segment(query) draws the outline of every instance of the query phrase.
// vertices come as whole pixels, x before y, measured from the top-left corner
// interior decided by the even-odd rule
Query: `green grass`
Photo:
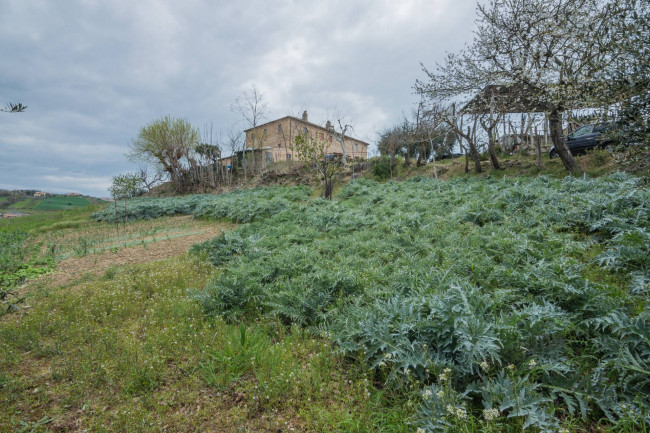
[[[284,431],[289,424],[301,431],[408,431],[401,410],[387,406],[392,394],[374,389],[367,370],[336,355],[329,341],[315,337],[299,328],[287,328],[272,320],[230,325],[221,320],[206,320],[197,303],[186,295],[187,288],[202,287],[213,272],[213,267],[184,257],[160,263],[107,272],[104,276],[66,289],[39,288],[30,301],[33,308],[5,318],[0,324],[0,344],[4,350],[0,362],[0,424],[11,429],[43,423],[42,429],[66,430],[78,425],[90,431],[232,431],[232,426],[243,426],[249,431]]]
[[[92,203],[83,197],[76,197],[72,196],[68,197],[64,196],[54,196],[34,201],[36,202],[33,208],[37,210],[64,210],[68,209],[86,207]]]
[[[517,153],[510,155],[506,153],[499,153],[498,156],[502,169],[497,171],[493,169],[486,155],[482,161],[483,173],[476,173],[473,161],[469,160],[469,173],[464,173],[465,163],[464,157],[436,161],[439,178],[447,180],[458,177],[484,177],[489,176],[504,177],[528,177],[542,175],[559,179],[564,177],[568,174],[559,158],[549,159],[547,154],[543,153],[541,170],[537,165],[536,156]],[[627,170],[640,176],[648,176],[647,168],[640,164],[636,168],[634,162],[641,158],[647,160],[648,152],[637,149],[629,149],[622,153],[611,154],[603,150],[597,149],[575,157],[580,168],[575,175],[580,175],[584,173],[592,177],[604,176],[622,170]],[[397,157],[393,175],[393,179],[403,179],[420,176],[433,176],[433,167],[431,163],[416,168],[414,160],[409,167],[404,166],[404,158]],[[372,167],[362,175],[366,178],[379,181],[385,180],[389,177],[380,178],[376,175]],[[374,165],[379,161],[375,160]]]
[[[41,211],[22,217],[7,219],[0,219],[0,232],[10,232],[19,230],[26,231],[38,230],[43,231],[52,230],[56,230],[66,227],[87,224],[89,215],[103,207],[98,205],[88,207],[68,209],[57,211]]]

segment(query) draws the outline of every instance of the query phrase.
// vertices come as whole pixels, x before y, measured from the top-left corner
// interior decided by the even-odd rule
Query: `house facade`
[[[300,118],[288,116],[245,130],[246,148],[262,152],[266,163],[285,161],[301,159],[294,147],[294,139],[297,135],[304,134],[324,142],[328,143],[327,153],[333,155],[343,155],[341,143],[335,139],[334,133],[329,122],[324,126],[319,125],[309,122],[306,110]],[[349,160],[358,159],[368,159],[368,148],[369,144],[363,141],[349,136],[345,136],[345,144],[346,156]]]

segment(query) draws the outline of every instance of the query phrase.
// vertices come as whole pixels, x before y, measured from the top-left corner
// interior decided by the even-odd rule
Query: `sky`
[[[355,131],[349,135],[374,144],[381,130],[399,122],[420,98],[412,91],[416,79],[425,79],[420,63],[430,68],[471,39],[475,16],[475,0],[399,0],[293,1],[109,0],[0,0],[0,106],[20,102],[29,107],[22,113],[0,113],[0,189],[34,189],[57,193],[75,192],[98,197],[106,196],[112,176],[137,170],[137,164],[128,159],[129,145],[142,127],[166,115],[185,118],[201,130],[211,124],[214,135],[248,128],[239,115],[231,109],[236,99],[255,87],[263,94],[268,121],[287,115],[299,116],[307,109],[310,122],[322,124],[335,115],[344,115]]]

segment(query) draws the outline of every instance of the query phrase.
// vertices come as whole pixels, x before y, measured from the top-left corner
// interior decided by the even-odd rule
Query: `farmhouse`
[[[301,118],[287,116],[244,131],[247,149],[260,150],[264,152],[264,159],[266,163],[300,159],[293,147],[293,139],[300,134],[306,134],[312,137],[329,143],[327,153],[334,155],[343,155],[341,144],[335,139],[332,124],[328,121],[324,127],[308,121],[308,115],[305,110]],[[346,157],[350,159],[367,159],[369,144],[353,137],[345,136]]]

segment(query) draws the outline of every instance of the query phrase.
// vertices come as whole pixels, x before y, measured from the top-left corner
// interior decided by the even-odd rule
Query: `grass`
[[[42,211],[18,218],[4,219],[0,219],[0,232],[10,232],[19,230],[26,231],[38,230],[42,231],[55,230],[64,225],[71,226],[81,224],[86,224],[88,216],[93,212],[102,208],[102,206],[96,205],[83,208],[78,208],[66,210],[46,212]]]
[[[481,177],[490,176],[525,177],[543,175],[559,179],[564,177],[568,174],[559,158],[549,159],[547,154],[542,154],[542,170],[538,168],[535,155],[528,155],[517,153],[510,155],[502,152],[498,157],[503,170],[494,170],[487,158],[481,162],[483,173],[475,173],[473,161],[469,160],[469,173],[464,173],[465,163],[465,157],[435,161],[440,179],[448,180],[458,177]],[[639,149],[625,149],[621,152],[611,154],[603,150],[596,149],[583,155],[577,155],[576,159],[580,167],[580,171],[577,175],[585,174],[591,177],[598,177],[613,173],[620,170],[630,170],[640,176],[648,175],[647,167],[642,165],[637,168],[633,163],[636,159],[648,157],[647,151]],[[393,177],[395,179],[403,179],[420,176],[433,176],[433,168],[431,163],[417,168],[414,162],[408,167],[404,166],[404,159],[397,157]],[[372,169],[364,173],[363,177],[375,180],[382,180],[373,175]]]
[[[83,197],[69,196],[71,197],[63,196],[55,196],[53,197],[48,197],[43,199],[35,200],[33,208],[37,210],[63,210],[73,208],[81,208],[91,205],[90,201]]]
[[[0,400],[4,409],[0,414],[0,424],[12,429],[42,424],[34,431],[80,429],[92,431],[233,431],[234,426],[241,426],[241,431],[275,431],[294,428],[300,431],[372,431],[388,423],[387,431],[408,431],[399,410],[386,406],[392,395],[373,388],[367,371],[335,354],[330,342],[313,336],[298,328],[287,328],[271,320],[232,325],[219,320],[206,320],[197,303],[185,295],[187,288],[201,288],[215,271],[211,266],[183,257],[160,263],[120,269],[78,285],[56,289],[39,287],[30,301],[34,308],[4,318],[0,325],[0,343],[4,352],[0,362]]]
[[[82,208],[95,204],[84,197],[68,196],[50,196],[52,197],[40,198],[26,198],[11,205],[9,210],[23,211],[45,211],[64,210]],[[2,197],[2,201],[6,201],[7,197]]]

